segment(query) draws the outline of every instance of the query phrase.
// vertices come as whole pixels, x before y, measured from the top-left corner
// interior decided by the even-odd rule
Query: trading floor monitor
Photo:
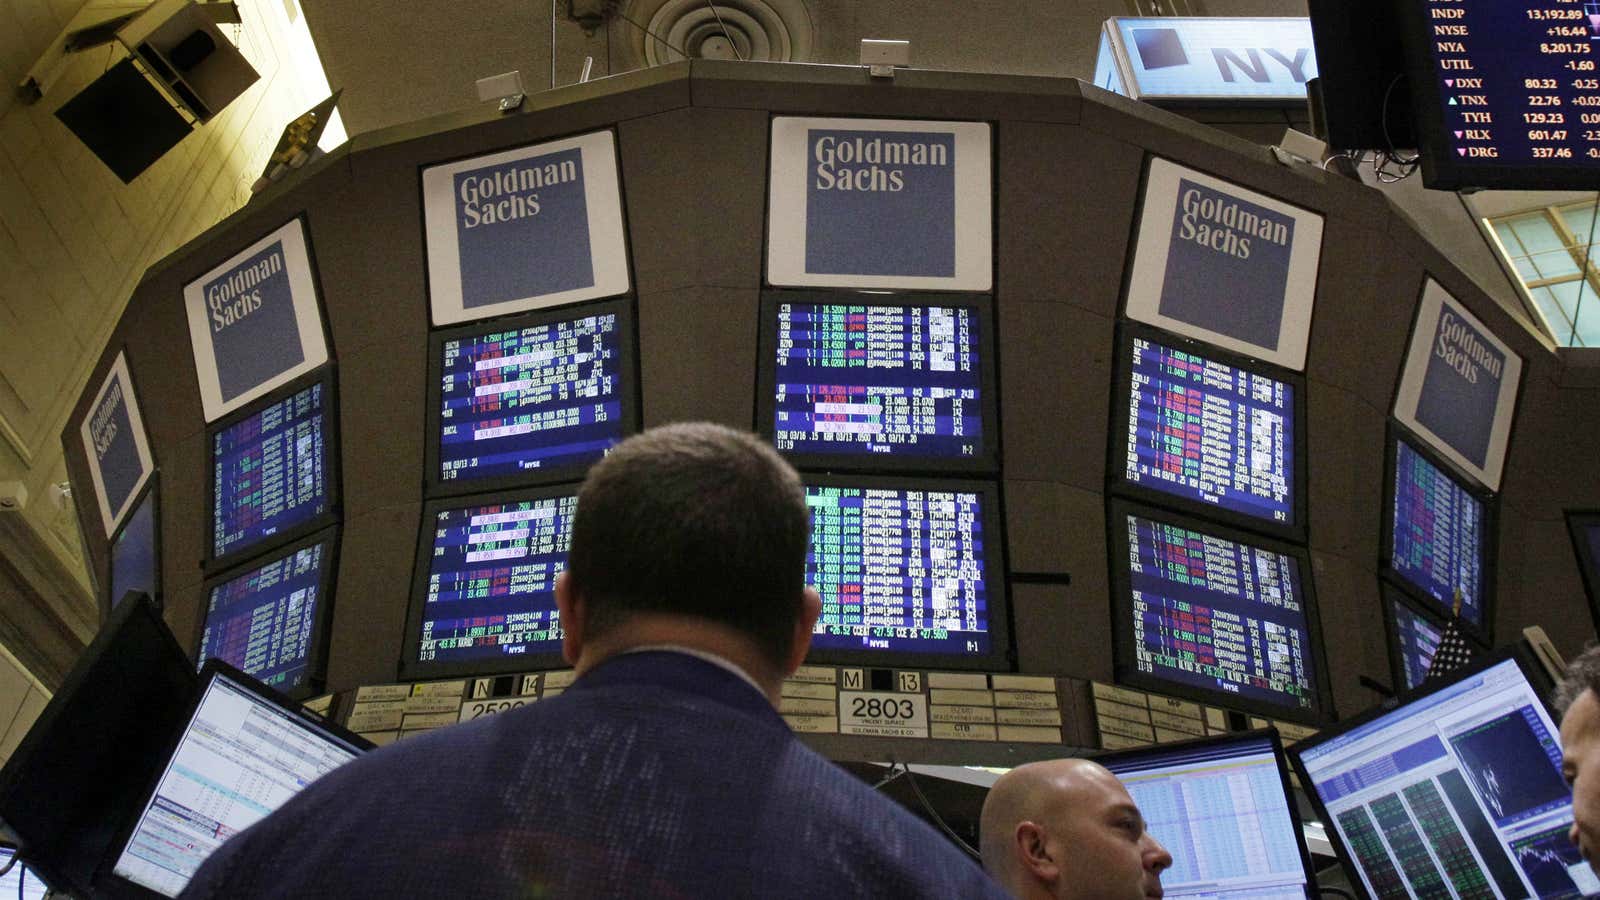
[[[1493,503],[1490,496],[1473,488],[1405,437],[1395,434],[1390,439],[1388,473],[1388,513],[1384,521],[1384,572],[1440,616],[1451,616],[1459,598],[1461,627],[1482,642],[1490,641],[1492,574]]]

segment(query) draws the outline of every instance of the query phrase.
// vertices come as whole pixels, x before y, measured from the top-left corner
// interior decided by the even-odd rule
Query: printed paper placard
[[[109,538],[120,524],[154,470],[154,464],[124,353],[120,352],[96,394],[80,430],[105,534]]]
[[[1427,278],[1424,287],[1394,409],[1395,418],[1419,435],[1449,460],[1490,489],[1498,492],[1520,379],[1522,359],[1433,279]]]
[[[422,172],[431,316],[434,325],[444,325],[627,293],[630,285],[614,137],[611,131],[604,131],[429,167]]]
[[[772,126],[768,243],[768,282],[775,286],[806,286],[989,291],[992,285],[992,195],[990,126],[986,123],[926,121],[775,117]]]
[[[1127,316],[1234,352],[1303,372],[1315,293],[1324,217],[1157,157],[1149,163],[1126,309]]]
[[[303,221],[297,218],[283,225],[183,288],[205,419],[208,424],[329,361],[328,350]]]

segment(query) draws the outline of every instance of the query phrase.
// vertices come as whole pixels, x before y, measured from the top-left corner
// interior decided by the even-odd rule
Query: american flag
[[[1459,617],[1462,600],[1459,588],[1455,590],[1452,615],[1429,665],[1424,681],[1444,676],[1453,671],[1474,661],[1476,653],[1460,630]]]

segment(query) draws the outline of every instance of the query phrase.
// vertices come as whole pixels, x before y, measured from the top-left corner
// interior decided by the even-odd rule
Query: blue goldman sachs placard
[[[767,275],[771,285],[988,291],[992,286],[991,137],[987,123],[823,118],[775,117],[772,126]]]
[[[209,423],[327,362],[329,354],[303,220],[297,218],[281,226],[184,287],[184,297],[205,419]]]
[[[119,352],[96,393],[80,429],[97,501],[106,535],[112,536],[155,468],[124,352]]]
[[[1514,414],[1522,364],[1521,358],[1432,278],[1425,282],[1395,404],[1394,417],[1430,443],[1435,449],[1490,490],[1499,491],[1505,453]]]
[[[1304,369],[1323,228],[1322,216],[1157,157],[1149,163],[1126,309],[1128,317],[1297,371]]]
[[[614,135],[604,131],[428,167],[422,173],[431,319],[437,326],[627,293],[629,279]]]

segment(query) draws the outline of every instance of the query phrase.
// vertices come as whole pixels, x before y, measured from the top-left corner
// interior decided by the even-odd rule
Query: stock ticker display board
[[[327,388],[320,381],[215,430],[211,435],[212,473],[211,555],[214,559],[237,554],[258,543],[324,517],[330,509],[326,423]]]
[[[1389,568],[1444,614],[1451,615],[1457,596],[1460,601],[1460,617],[1470,629],[1481,630],[1486,626],[1484,594],[1485,576],[1486,504],[1470,490],[1402,439],[1394,440],[1391,540]]]
[[[304,690],[318,677],[320,624],[328,619],[334,555],[331,531],[290,548],[287,552],[236,575],[224,577],[206,588],[208,601],[199,654],[200,662],[215,657],[286,693]]]

